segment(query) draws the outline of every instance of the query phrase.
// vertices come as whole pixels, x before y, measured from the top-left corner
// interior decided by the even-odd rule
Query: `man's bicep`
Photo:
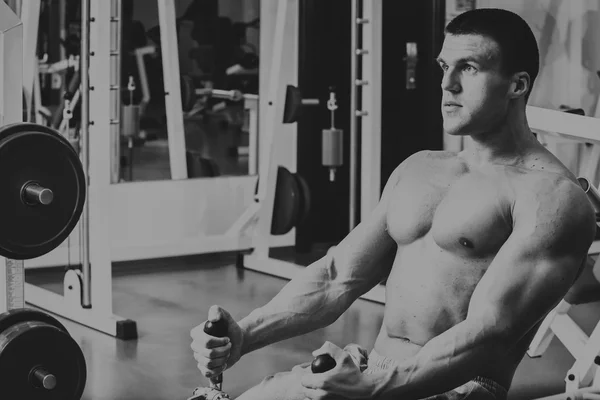
[[[490,265],[475,290],[471,299],[468,318],[494,318],[499,333],[505,334],[512,339],[522,337],[554,307],[565,295],[577,277],[593,237],[594,228],[593,214],[589,215],[586,207],[590,204],[582,203],[578,209],[575,201],[572,209],[553,215],[544,214],[539,208],[530,216],[523,217],[526,221],[517,223],[515,228]]]
[[[556,255],[546,256],[532,254],[525,248],[527,244],[515,238],[507,242],[479,283],[471,299],[467,318],[492,318],[499,333],[508,335],[513,338],[520,337],[525,334],[555,306],[564,296],[574,281],[581,263],[581,257],[572,253],[560,256]]]

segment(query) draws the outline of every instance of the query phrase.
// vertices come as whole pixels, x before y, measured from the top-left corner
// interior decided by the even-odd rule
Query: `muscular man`
[[[267,304],[236,323],[225,310],[214,306],[209,313],[209,320],[224,318],[229,325],[229,339],[212,338],[202,332],[203,323],[192,331],[194,355],[203,374],[210,378],[233,366],[244,354],[278,341],[310,332],[333,323],[356,300],[387,277],[383,325],[370,355],[353,346],[343,350],[328,342],[313,354],[330,353],[338,365],[327,373],[311,374],[308,363],[270,377],[239,397],[244,400],[293,400],[337,398],[430,399],[505,399],[516,369],[543,318],[561,300],[580,272],[596,230],[593,208],[571,172],[535,139],[526,120],[526,103],[538,71],[538,49],[532,31],[520,17],[506,10],[482,9],[462,13],[449,24],[438,62],[443,72],[441,108],[445,133],[470,137],[473,145],[459,153],[444,151],[422,151],[404,160],[390,176],[376,210],[338,245],[332,253],[310,265]]]

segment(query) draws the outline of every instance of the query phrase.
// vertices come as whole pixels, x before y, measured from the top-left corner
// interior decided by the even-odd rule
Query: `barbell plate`
[[[299,219],[300,207],[300,190],[297,182],[292,173],[286,167],[280,166],[278,167],[274,205],[271,229],[272,235],[282,235],[287,234],[290,230],[296,226]]]
[[[38,321],[30,321],[17,324],[0,333],[0,390],[7,398],[22,399],[51,400],[79,400],[83,393],[87,376],[87,371],[84,357],[77,343],[65,332],[51,325]],[[39,369],[46,371],[52,375],[53,386],[51,390],[41,387],[40,383],[34,376],[34,372]]]
[[[277,172],[275,195],[271,227],[271,235],[282,235],[286,234],[298,224],[302,218],[302,201],[301,196],[303,196],[302,190],[299,182],[289,170],[283,166],[279,166]],[[256,184],[255,191],[255,195],[258,194],[260,176]]]
[[[299,217],[296,226],[303,224],[307,219],[310,214],[311,209],[312,205],[312,199],[309,185],[302,175],[295,173],[294,176],[297,182],[300,192],[300,197]]]
[[[86,187],[84,171],[78,155],[68,141],[53,129],[36,124],[18,123],[0,127],[0,255],[13,259],[30,259],[44,255],[59,246],[69,235],[77,224],[82,212],[86,195]],[[22,193],[24,188],[29,183],[35,183],[52,191],[53,197],[52,202],[47,205],[38,204],[32,205],[24,201]]]
[[[0,333],[6,330],[12,326],[24,322],[36,321],[41,322],[54,326],[67,333],[67,330],[62,323],[61,323],[55,318],[44,312],[33,309],[25,308],[20,308],[18,309],[14,309],[0,314]]]

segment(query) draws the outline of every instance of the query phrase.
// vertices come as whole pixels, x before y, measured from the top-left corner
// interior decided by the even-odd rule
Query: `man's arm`
[[[513,211],[513,231],[494,259],[473,293],[466,319],[428,342],[415,357],[386,372],[370,376],[374,397],[412,399],[427,397],[453,389],[476,377],[484,368],[509,354],[515,344],[525,335],[563,298],[575,279],[594,237],[595,229],[595,219],[593,210],[583,191],[577,189],[571,181],[562,180],[548,185],[527,201],[515,204]]]
[[[385,187],[380,201],[368,219],[362,222],[354,229],[326,256],[307,267],[293,279],[266,305],[255,310],[239,322],[244,338],[242,355],[276,342],[304,334],[329,325],[337,320],[355,300],[386,278],[389,273],[396,251],[396,244],[387,232],[386,214],[390,196],[400,177],[406,161],[392,173]]]

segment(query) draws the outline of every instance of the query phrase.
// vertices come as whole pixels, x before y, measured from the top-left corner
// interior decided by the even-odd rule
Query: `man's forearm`
[[[330,257],[324,257],[306,268],[292,280],[266,305],[255,310],[246,317],[238,322],[244,334],[242,355],[276,342],[304,334],[329,325],[335,321],[354,301],[359,295],[351,283],[345,282],[337,276],[335,265]]]
[[[490,324],[470,323],[465,320],[430,341],[412,358],[386,371],[372,375],[373,397],[379,399],[420,399],[451,390],[463,384],[477,376],[484,366],[494,362],[508,350],[498,334],[485,327]]]

